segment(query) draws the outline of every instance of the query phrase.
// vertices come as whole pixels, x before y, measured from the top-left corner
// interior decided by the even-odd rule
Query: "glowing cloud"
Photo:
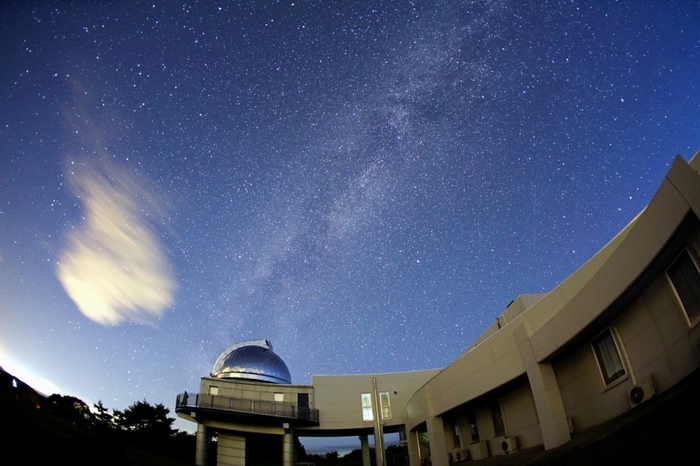
[[[158,213],[156,204],[148,191],[136,179],[114,164],[103,159],[98,163],[73,163],[66,172],[72,191],[80,201],[84,210],[84,224],[67,232],[67,243],[56,270],[58,278],[67,293],[83,314],[92,320],[103,325],[118,324],[125,320],[147,321],[149,317],[160,316],[173,304],[173,297],[176,286],[169,273],[169,262],[162,249],[150,219]]]

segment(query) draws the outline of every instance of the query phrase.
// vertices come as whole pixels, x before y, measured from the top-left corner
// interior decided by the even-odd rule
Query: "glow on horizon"
[[[12,357],[0,346],[0,366],[7,372],[20,380],[42,394],[48,396],[56,393],[66,395],[62,389],[51,381],[43,377],[37,375],[29,368],[19,363]]]

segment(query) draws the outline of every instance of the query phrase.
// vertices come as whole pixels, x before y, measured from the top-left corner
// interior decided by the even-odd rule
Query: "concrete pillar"
[[[408,449],[410,466],[421,466],[421,456],[418,434],[416,431],[409,431],[407,434],[407,445]]]
[[[295,462],[295,436],[292,429],[287,426],[285,428],[285,432],[283,436],[283,466],[293,466]]]
[[[207,460],[208,438],[209,434],[208,429],[205,425],[201,424],[197,424],[196,443],[196,466],[207,466],[208,463]]]
[[[368,439],[368,435],[360,435],[361,448],[362,456],[363,466],[371,466],[370,451]]]
[[[552,365],[548,362],[537,363],[529,338],[529,333],[524,323],[513,331],[518,345],[520,354],[526,368],[528,378],[539,420],[545,449],[555,448],[571,440],[562,398]]]
[[[438,416],[430,416],[427,422],[428,434],[430,449],[431,462],[433,466],[448,466],[449,460],[445,435],[445,430],[442,418]]]

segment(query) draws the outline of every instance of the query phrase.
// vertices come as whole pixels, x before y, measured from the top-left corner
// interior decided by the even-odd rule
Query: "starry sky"
[[[549,291],[593,255],[648,203],[677,153],[689,160],[700,145],[700,4],[686,1],[218,1],[157,2],[10,1],[0,9],[0,365],[47,393],[60,392],[121,410],[141,398],[173,408],[177,392],[195,392],[221,351],[237,341],[268,338],[289,367],[294,383],[311,383],[311,375],[418,370],[448,366],[519,294]]]

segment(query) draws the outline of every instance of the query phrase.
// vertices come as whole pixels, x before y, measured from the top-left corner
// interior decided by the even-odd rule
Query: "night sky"
[[[700,3],[687,1],[424,1],[302,1],[4,2],[0,13],[0,365],[46,393],[59,392],[121,410],[139,399],[173,408],[177,392],[195,392],[222,350],[237,341],[268,338],[289,367],[294,383],[311,383],[311,375],[419,370],[448,366],[519,294],[550,291],[604,245],[648,203],[677,153],[688,160],[700,147]]]

